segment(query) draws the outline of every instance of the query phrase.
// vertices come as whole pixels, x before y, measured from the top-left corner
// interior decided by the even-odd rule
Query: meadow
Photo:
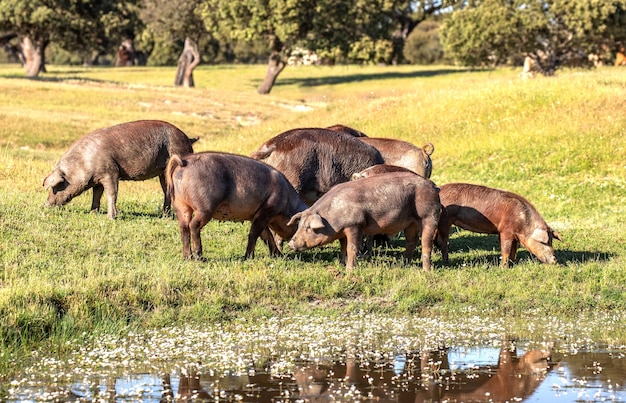
[[[607,66],[593,71],[561,70],[556,77],[521,80],[516,69],[473,71],[447,66],[423,67],[337,66],[286,68],[269,96],[256,94],[265,66],[199,66],[194,73],[197,88],[173,88],[175,68],[93,68],[52,66],[39,80],[27,80],[18,65],[0,65],[0,363],[35,346],[62,349],[65,342],[96,332],[112,334],[184,324],[208,324],[302,313],[334,316],[359,311],[385,315],[458,316],[475,313],[494,316],[575,318],[610,313],[622,314],[626,306],[626,70]],[[105,211],[90,215],[91,190],[62,208],[46,208],[42,181],[72,141],[94,129],[136,119],[159,119],[171,122],[192,137],[200,137],[194,150],[217,150],[247,155],[270,137],[294,127],[323,127],[341,123],[358,129],[372,136],[398,138],[417,144],[434,143],[432,180],[436,183],[468,182],[506,189],[526,196],[564,240],[554,244],[559,265],[544,265],[522,248],[518,253],[518,263],[507,269],[499,267],[498,237],[455,231],[451,239],[450,264],[444,265],[438,252],[433,253],[433,271],[423,273],[418,256],[411,265],[402,266],[403,238],[395,238],[389,248],[378,248],[370,261],[361,260],[350,274],[340,264],[338,243],[298,254],[285,247],[283,258],[270,258],[264,243],[258,242],[255,259],[242,260],[249,223],[210,222],[202,231],[206,262],[183,261],[177,223],[173,217],[161,217],[162,194],[157,179],[120,183],[117,220],[108,220]]]

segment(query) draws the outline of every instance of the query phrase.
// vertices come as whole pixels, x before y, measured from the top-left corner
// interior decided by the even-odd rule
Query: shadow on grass
[[[354,83],[367,81],[406,78],[424,78],[448,74],[467,72],[473,71],[469,69],[445,68],[440,69],[424,71],[420,70],[409,72],[397,72],[358,74],[319,77],[301,78],[288,78],[278,79],[275,86],[280,86],[293,85],[305,87],[311,87],[325,85],[335,85],[349,83]]]
[[[481,264],[500,265],[501,257],[500,247],[497,235],[472,234],[464,232],[464,235],[457,236],[450,240],[450,244],[449,251],[451,255],[466,252],[469,254],[476,255],[472,251],[477,250],[490,252],[487,256],[483,255],[479,256],[463,257],[464,256],[454,257],[450,256],[449,262],[446,266],[474,265]],[[604,262],[609,261],[615,255],[609,252],[593,251],[573,251],[565,249],[556,249],[555,253],[558,263],[562,265],[570,263],[583,263],[591,261]],[[534,260],[539,261],[536,257],[520,245],[517,252],[517,263],[529,260]],[[439,252],[439,248],[434,247],[435,253]]]
[[[0,78],[13,79],[19,79],[27,81],[35,81],[55,83],[72,82],[78,81],[86,83],[101,84],[107,84],[120,85],[124,84],[123,82],[111,80],[106,80],[90,78],[79,76],[68,76],[68,74],[76,74],[83,73],[80,71],[68,71],[66,72],[59,72],[45,73],[47,76],[29,77],[18,74],[10,74],[0,75]]]

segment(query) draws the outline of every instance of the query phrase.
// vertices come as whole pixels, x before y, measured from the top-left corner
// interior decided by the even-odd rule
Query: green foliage
[[[25,80],[15,66],[0,66],[0,80],[0,280],[0,351],[48,341],[59,343],[88,331],[120,333],[132,329],[190,323],[202,324],[303,312],[329,315],[362,311],[401,315],[409,313],[462,315],[471,312],[522,317],[529,312],[576,319],[580,313],[623,311],[626,307],[625,281],[626,226],[626,139],[623,94],[626,78],[618,68],[604,68],[593,71],[563,71],[553,79],[517,80],[516,73],[504,68],[488,72],[473,72],[443,67],[318,66],[289,69],[271,97],[260,97],[253,92],[264,66],[199,66],[194,74],[198,87],[186,92],[171,86],[174,68],[50,68],[50,80]],[[346,123],[372,136],[398,138],[420,145],[430,141],[435,145],[433,179],[438,184],[456,181],[478,183],[514,191],[527,197],[565,240],[554,245],[561,265],[545,266],[521,248],[518,263],[509,269],[499,268],[497,237],[457,231],[451,236],[451,265],[443,265],[438,251],[433,254],[433,272],[423,273],[417,258],[410,266],[402,266],[403,238],[396,237],[389,248],[377,247],[371,260],[361,260],[350,274],[339,264],[337,243],[298,254],[286,248],[284,258],[273,259],[260,241],[254,259],[242,260],[249,223],[210,222],[201,232],[208,262],[183,261],[177,223],[173,218],[160,218],[162,195],[157,179],[120,183],[118,220],[107,220],[105,212],[89,215],[90,193],[83,194],[63,208],[45,208],[42,181],[71,142],[90,130],[125,121],[150,118],[168,120],[199,140],[194,148],[249,154],[268,138],[290,128]]]
[[[427,20],[418,25],[408,37],[403,50],[404,54],[408,61],[414,64],[423,64],[421,65],[440,63],[443,59],[443,50],[440,43],[438,30],[440,25],[437,21]]]
[[[588,55],[605,56],[606,50],[615,48],[616,44],[626,39],[626,31],[622,29],[626,16],[626,0],[609,1],[563,0],[538,1],[532,0],[486,0],[478,2],[476,6],[455,11],[442,27],[442,40],[446,54],[464,65],[476,66],[487,65],[493,66],[511,59],[518,59],[527,56],[534,60],[542,74],[551,75],[558,69],[564,66],[589,64]]]

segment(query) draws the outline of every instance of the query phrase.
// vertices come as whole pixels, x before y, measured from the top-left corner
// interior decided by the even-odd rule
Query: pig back
[[[84,136],[73,144],[63,156],[66,165],[70,161],[74,161],[74,168],[86,169],[92,177],[100,177],[115,171],[119,171],[119,178],[123,180],[144,180],[163,174],[169,156],[173,154],[186,155],[193,152],[192,143],[197,139],[189,139],[183,132],[173,125],[167,122],[152,120],[140,120],[116,125],[96,130]]]
[[[508,191],[479,185],[464,183],[449,183],[441,186],[440,195],[441,202],[452,223],[460,227],[474,232],[485,233],[497,233],[506,229],[515,232],[519,232],[525,227],[538,225],[546,226],[545,222],[533,205],[522,196]]]
[[[258,150],[251,154],[252,158],[262,160],[282,172],[297,191],[309,205],[329,190],[336,184],[349,181],[353,174],[373,165],[383,162],[381,155],[375,148],[362,142],[350,135],[325,129],[313,128],[295,129],[280,134],[264,143]]]
[[[408,169],[425,178],[430,178],[432,171],[432,161],[430,156],[434,150],[433,144],[427,143],[422,149],[406,141],[395,139],[383,138],[361,137],[359,140],[374,147],[380,152],[385,164],[400,166]]]
[[[404,227],[404,222],[420,219],[429,219],[435,226],[438,219],[441,207],[437,187],[433,182],[412,172],[387,172],[340,184],[336,186],[324,195],[311,207],[310,211],[326,217],[330,215],[338,227],[350,225],[351,220],[355,222],[363,219],[368,216],[397,225]]]
[[[211,210],[221,204],[227,204],[231,217],[214,217],[223,220],[249,220],[262,208],[268,214],[283,214],[288,217],[305,207],[297,194],[282,173],[262,162],[240,155],[211,151],[186,155],[183,159],[174,157],[166,175],[169,188],[175,199],[183,199],[195,209],[204,209]]]

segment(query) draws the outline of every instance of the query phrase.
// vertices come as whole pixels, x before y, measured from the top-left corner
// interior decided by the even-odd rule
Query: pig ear
[[[288,223],[287,222],[287,226],[291,226],[292,225],[301,218],[302,214],[302,212],[299,212],[292,216]]]
[[[545,244],[549,242],[549,236],[547,231],[541,228],[536,228],[532,233],[530,238]]]
[[[49,175],[44,179],[43,184],[46,190],[50,189],[63,182],[64,178],[59,170],[55,170]]]
[[[562,242],[563,242],[561,235],[557,232],[551,229],[549,230],[552,232],[553,236],[553,238],[558,240]]]
[[[324,223],[321,217],[319,214],[315,214],[311,216],[310,224],[310,228],[313,229],[320,229],[325,227]]]

